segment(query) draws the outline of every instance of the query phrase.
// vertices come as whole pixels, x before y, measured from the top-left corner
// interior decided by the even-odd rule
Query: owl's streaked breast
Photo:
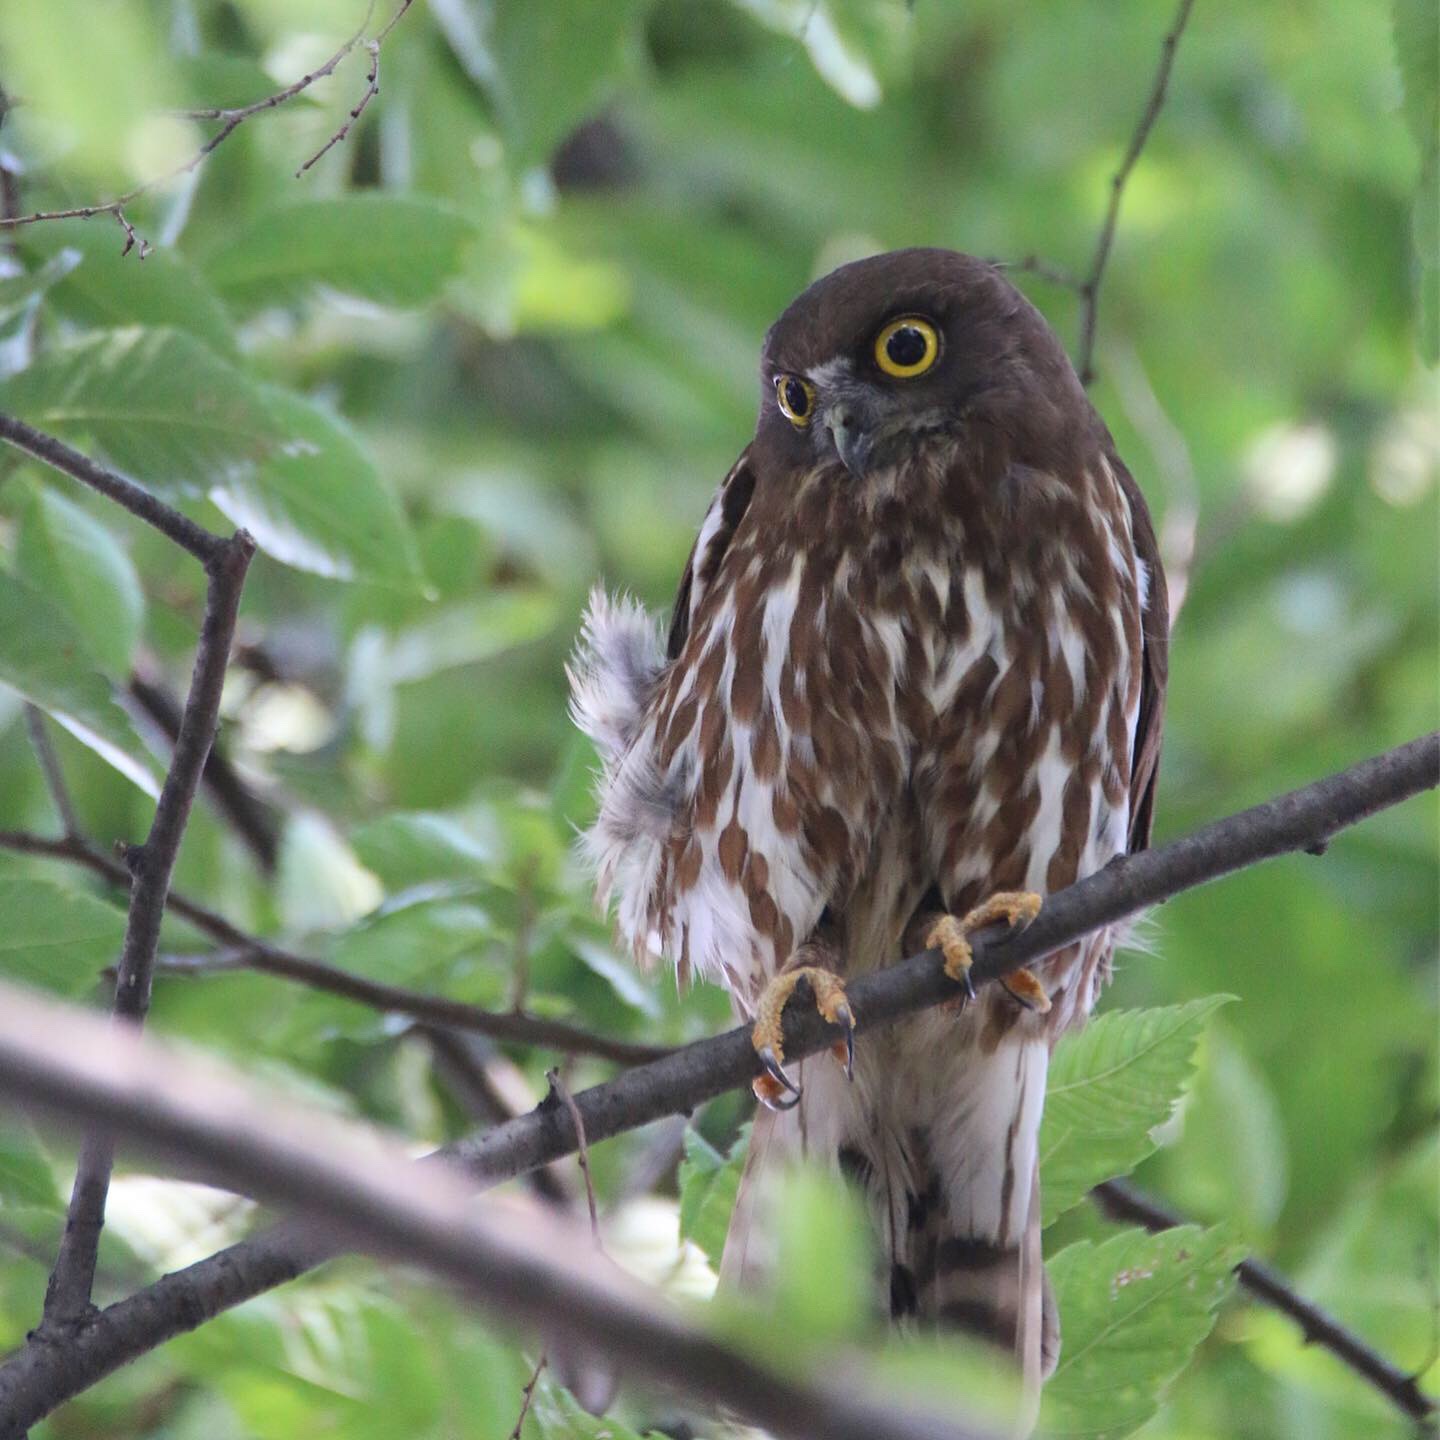
[[[946,903],[959,910],[994,888],[1055,889],[1096,868],[1124,847],[1130,752],[1139,692],[1140,571],[1124,499],[1106,468],[1069,487],[1037,473],[1018,478],[1014,494],[978,494],[936,455],[860,489],[821,469],[784,492],[763,482],[692,611],[683,649],[659,676],[651,708],[627,763],[651,795],[668,797],[670,822],[637,839],[645,861],[622,868],[621,926],[631,943],[727,983],[744,1006],[808,936],[827,908],[845,938],[843,961],[851,971],[894,961],[909,915],[937,874],[955,877]]]

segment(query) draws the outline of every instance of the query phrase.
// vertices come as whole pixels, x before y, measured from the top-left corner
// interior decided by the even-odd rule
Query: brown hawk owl
[[[667,638],[635,603],[593,597],[572,674],[575,716],[603,755],[599,816],[587,839],[603,900],[617,898],[619,931],[640,956],[659,955],[728,987],[766,1065],[756,1093],[777,1111],[758,1121],[723,1268],[742,1276],[756,1267],[766,1239],[754,1181],[776,1154],[800,1151],[846,1170],[866,1191],[887,1258],[891,1314],[962,1325],[1013,1349],[1032,1383],[1053,1366],[1059,1340],[1039,1258],[1037,1142],[1050,1050],[1060,1033],[1086,1016],[1109,969],[1113,937],[1102,932],[986,989],[959,1012],[926,1012],[862,1042],[852,1076],[823,1056],[785,1072],[777,1019],[801,974],[826,1015],[851,1029],[842,980],[936,944],[958,980],[970,963],[965,931],[999,919],[1022,923],[1049,893],[1148,843],[1166,678],[1167,594],[1147,507],[1051,329],[995,266],[951,251],[912,248],[846,265],[811,286],[782,315],[764,341],[758,428],[709,507],[680,584]]]

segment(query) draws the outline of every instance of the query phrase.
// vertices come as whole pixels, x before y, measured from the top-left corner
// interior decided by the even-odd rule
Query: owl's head
[[[1077,425],[1088,430],[1093,414],[1062,346],[1042,317],[994,265],[957,252],[919,247],[886,253],[845,265],[811,285],[786,309],[767,335],[762,354],[761,407],[754,448],[781,465],[810,467],[838,460],[853,478],[895,463],[931,442],[947,443],[980,424],[1003,431],[1012,459],[1045,466]]]

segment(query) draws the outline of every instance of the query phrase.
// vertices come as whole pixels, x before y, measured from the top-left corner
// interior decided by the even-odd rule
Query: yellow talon
[[[855,1023],[842,980],[833,972],[818,966],[798,966],[781,973],[767,984],[759,999],[751,1040],[764,1068],[764,1073],[756,1077],[752,1087],[758,1099],[772,1109],[790,1109],[798,1102],[800,1092],[783,1069],[783,1042],[782,1019],[785,1006],[801,979],[808,982],[814,994],[816,1006],[823,1018],[844,1031],[844,1039],[835,1045],[836,1055],[844,1060],[847,1077],[853,1076],[853,1036]]]
[[[1039,913],[1042,903],[1041,897],[1031,892],[997,892],[962,917],[947,914],[940,917],[926,934],[925,947],[941,949],[946,975],[964,987],[967,997],[972,998],[974,993],[969,977],[973,954],[968,936],[975,931],[1002,921],[1013,928],[1027,926]],[[1049,997],[1030,971],[1020,970],[1006,977],[1005,986],[1021,1002],[1043,1013],[1050,1008]]]
[[[972,948],[966,935],[964,921],[946,913],[933,925],[925,937],[926,948],[942,950],[944,958],[944,968],[947,976],[965,987],[968,992],[974,992],[968,977],[973,960]]]

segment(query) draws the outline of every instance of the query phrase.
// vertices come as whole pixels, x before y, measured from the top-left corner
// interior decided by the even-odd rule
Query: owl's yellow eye
[[[815,391],[806,380],[794,375],[780,374],[775,377],[777,403],[781,411],[796,428],[805,428],[809,424],[813,412]]]
[[[925,320],[914,316],[900,318],[889,323],[877,335],[874,347],[875,360],[883,372],[897,378],[914,378],[927,372],[935,363],[939,355],[940,341],[935,327]]]

